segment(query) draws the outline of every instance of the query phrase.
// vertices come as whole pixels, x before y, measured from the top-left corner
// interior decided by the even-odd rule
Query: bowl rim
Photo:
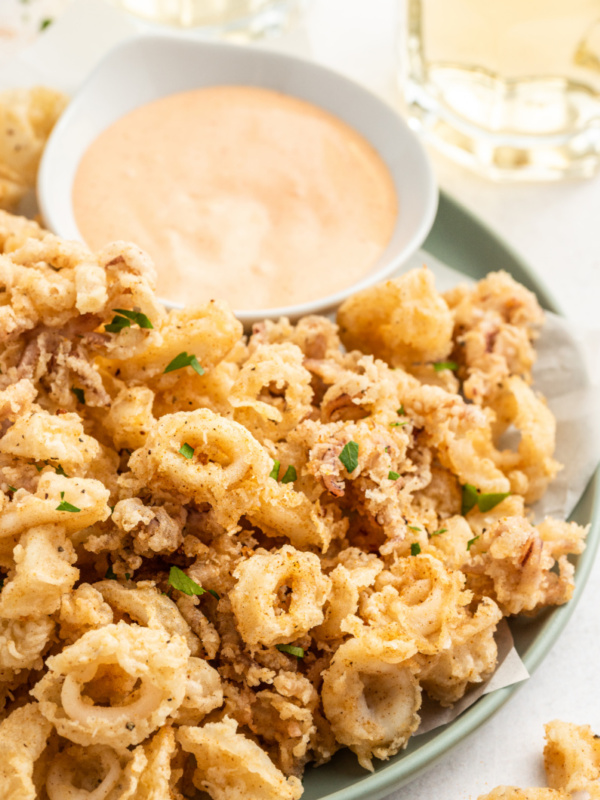
[[[246,325],[258,320],[278,318],[284,316],[294,319],[311,314],[327,313],[353,294],[386,279],[413,255],[423,243],[433,224],[437,210],[439,195],[437,182],[430,157],[423,143],[395,108],[365,87],[335,70],[308,59],[275,50],[225,42],[214,42],[194,37],[192,33],[144,33],[131,36],[111,48],[87,75],[51,133],[40,162],[36,192],[41,216],[49,229],[61,236],[63,216],[59,213],[58,218],[53,208],[54,182],[50,176],[54,154],[64,135],[78,116],[80,98],[85,96],[104,69],[124,52],[142,47],[180,46],[184,44],[211,53],[245,53],[248,57],[270,63],[276,68],[283,65],[288,70],[302,71],[314,81],[320,75],[324,75],[379,109],[386,123],[393,121],[401,135],[400,140],[410,147],[409,157],[417,163],[422,176],[420,191],[422,198],[422,208],[419,220],[401,248],[362,278],[343,289],[310,301],[271,308],[232,309],[237,318]],[[184,304],[160,297],[159,301],[168,308],[181,309]],[[244,85],[264,86],[260,79]],[[336,116],[336,112],[322,104],[321,108]],[[293,92],[285,88],[277,90],[297,97]],[[366,134],[358,131],[371,145],[375,146]],[[73,226],[77,227],[73,215]]]

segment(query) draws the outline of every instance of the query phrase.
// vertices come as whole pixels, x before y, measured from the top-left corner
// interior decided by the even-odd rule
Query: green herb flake
[[[476,487],[468,483],[463,486],[461,513],[462,516],[466,516],[477,504],[478,500],[478,493]]]
[[[146,329],[153,329],[153,325],[149,318],[142,312],[116,308],[112,310],[118,314],[135,323],[141,328]]]
[[[175,589],[189,596],[200,595],[206,594],[207,590],[203,588],[186,574],[185,572],[176,566],[171,566],[168,581],[169,585]]]
[[[471,547],[475,541],[476,542],[480,537],[480,535],[478,535],[472,538],[473,539],[468,540],[467,545],[467,551],[470,551]]]
[[[292,655],[298,658],[304,658],[305,652],[303,648],[292,645],[284,644],[279,644],[275,647],[280,651]]]
[[[466,484],[463,489],[461,514],[464,516],[476,506],[483,513],[488,512],[510,495],[510,492],[502,493],[480,493],[472,484]]]
[[[8,487],[8,491],[13,492],[13,493],[17,491],[17,490],[14,486],[10,485]]]
[[[203,368],[194,354],[189,354],[185,351],[178,354],[167,366],[164,371],[165,374],[174,371],[190,366],[200,376],[204,374],[204,370]]]
[[[431,537],[440,535],[447,532],[448,529],[446,528],[441,528],[430,534]]]
[[[274,460],[272,469],[269,475],[269,477],[277,481],[278,479],[279,472],[280,468],[280,461],[278,460]]]
[[[510,492],[504,493],[483,493],[478,496],[478,507],[480,511],[484,513],[489,511],[509,496]]]
[[[411,530],[418,532],[421,531],[421,527],[417,526],[409,525],[406,526]]]
[[[47,28],[53,23],[53,19],[51,18],[45,18],[40,21],[39,28],[40,32],[44,31]]]
[[[388,475],[388,479],[391,480],[396,481],[400,477],[399,473],[398,473],[394,471],[389,471]]]
[[[433,364],[433,367],[436,372],[444,371],[445,370],[456,371],[458,368],[458,364],[453,361],[441,361]]]
[[[220,600],[220,596],[216,591],[212,589],[209,589],[207,590],[215,599]]]
[[[60,504],[57,506],[56,511],[61,511],[73,513],[77,513],[81,511],[81,509],[75,506],[64,500],[61,500]],[[65,494],[61,493],[61,497]]]
[[[421,548],[419,542],[415,542],[411,544],[411,556],[416,556],[420,554],[421,552]]]
[[[115,333],[119,333],[125,328],[131,327],[131,321],[125,317],[119,316],[115,316],[111,323],[105,325],[104,332]]]
[[[45,465],[46,464],[39,465],[36,463],[32,464],[34,465],[38,473],[40,473],[44,467]]]
[[[106,580],[117,580],[117,576],[113,569],[112,565],[110,565],[104,577],[105,577]]]
[[[55,471],[57,475],[59,475],[63,476],[67,478],[69,477],[64,470],[61,464],[59,464],[55,467]]]
[[[184,443],[178,452],[183,455],[186,459],[191,460],[194,455],[194,449],[188,443]]]
[[[352,473],[358,466],[358,461],[359,445],[352,440],[346,444],[339,455],[339,459],[346,469],[348,473]]]
[[[72,387],[71,390],[73,394],[77,397],[79,403],[85,405],[85,397],[84,390],[80,388],[74,387]]]
[[[295,481],[297,478],[297,473],[295,467],[291,465],[289,465],[283,477],[281,483],[286,484]]]
[[[406,421],[402,422],[394,422],[390,423],[390,427],[404,427],[404,426],[409,424],[409,421]]]
[[[125,573],[125,578],[128,582],[129,581],[131,576],[130,577],[130,573]]]
[[[402,403],[396,412],[398,416],[405,416],[406,413],[404,407]]]

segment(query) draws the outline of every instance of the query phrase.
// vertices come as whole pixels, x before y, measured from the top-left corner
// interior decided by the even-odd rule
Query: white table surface
[[[435,764],[426,774],[389,796],[397,800],[468,800],[486,792],[498,784],[545,785],[542,760],[543,724],[555,718],[589,724],[600,733],[600,693],[597,689],[600,661],[600,566],[596,565],[577,609],[562,636],[536,673],[488,723]],[[535,272],[547,283],[567,316],[586,326],[600,328],[597,309],[600,302],[600,176],[587,181],[531,185],[494,185],[431,153],[440,185],[503,236],[529,263]],[[314,0],[306,22],[308,38],[315,59],[346,73],[397,105],[399,101],[395,78],[396,62],[396,32],[401,3],[391,0]],[[36,38],[40,19],[59,16],[70,0],[0,0],[0,79],[11,57]]]

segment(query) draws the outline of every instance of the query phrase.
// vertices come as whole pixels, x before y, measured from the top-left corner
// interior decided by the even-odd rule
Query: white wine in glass
[[[600,0],[407,0],[406,46],[403,81],[405,97],[413,125],[424,131],[434,144],[459,161],[491,177],[515,179],[544,179],[591,175],[600,167]]]

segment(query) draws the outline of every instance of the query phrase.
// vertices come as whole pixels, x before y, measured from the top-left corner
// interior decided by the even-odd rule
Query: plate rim
[[[392,791],[408,783],[431,768],[453,748],[474,732],[491,717],[529,681],[525,680],[483,695],[469,708],[441,729],[439,734],[416,751],[356,781],[350,786],[319,796],[317,800],[379,800]],[[592,570],[600,541],[600,468],[598,466],[579,500],[592,490],[592,496],[589,523],[590,527],[584,552],[578,556],[575,571],[575,588],[572,597],[568,603],[550,608],[540,630],[521,657],[531,677],[557,641],[578,604]],[[429,239],[435,232],[439,217],[445,214],[453,214],[475,228],[497,248],[506,253],[508,263],[506,269],[510,274],[521,273],[525,278],[525,284],[534,291],[545,309],[565,316],[559,303],[551,291],[516,250],[488,225],[448,193],[440,189],[438,212],[430,235],[421,248],[427,252]],[[327,764],[314,768],[316,774]]]

